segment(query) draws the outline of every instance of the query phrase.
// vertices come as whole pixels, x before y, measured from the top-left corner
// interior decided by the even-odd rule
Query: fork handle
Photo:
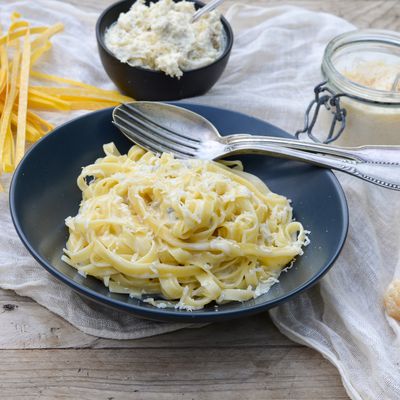
[[[262,141],[253,140],[249,141],[242,140],[240,143],[231,143],[226,146],[226,155],[256,153],[266,154],[277,157],[301,161],[322,167],[338,170],[380,186],[395,190],[400,190],[400,163],[388,161],[384,162],[380,161],[376,161],[351,160],[331,155],[316,154],[305,151],[285,147],[274,144],[268,144]]]
[[[314,153],[328,154],[342,157],[357,161],[361,161],[377,163],[400,163],[400,146],[398,145],[387,146],[383,145],[378,145],[374,146],[370,145],[357,147],[338,147],[330,145],[306,142],[295,139],[278,138],[266,136],[262,136],[243,134],[233,134],[235,135],[224,136],[224,142],[230,145],[249,144],[274,144],[290,148],[302,150]]]

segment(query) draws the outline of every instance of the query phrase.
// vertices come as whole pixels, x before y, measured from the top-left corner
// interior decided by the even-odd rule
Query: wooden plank
[[[211,324],[202,328],[195,328],[185,329],[157,337],[153,337],[130,341],[126,343],[113,340],[104,340],[100,339],[91,345],[93,348],[100,348],[123,347],[123,346],[140,348],[145,347],[189,348],[193,347],[200,348],[209,348],[211,347],[224,348],[263,347],[301,347],[281,334],[273,324],[267,313],[263,313],[256,316],[225,322]]]
[[[157,349],[157,351],[142,349],[116,350],[1,350],[0,355],[3,361],[0,365],[0,383],[2,399],[30,398],[53,399],[59,398],[100,399],[116,400],[121,399],[225,399],[302,399],[306,400],[339,399],[347,398],[334,368],[318,354],[306,348],[259,348],[241,349]]]
[[[71,325],[66,321],[47,310],[36,303],[28,301],[0,301],[0,324],[1,328],[0,343],[0,349],[15,349],[41,348],[48,347],[52,348],[63,347],[87,347],[97,339],[92,336],[86,335]]]
[[[169,334],[163,335],[162,340],[158,337],[119,341],[97,338],[83,333],[58,316],[50,312],[36,303],[29,301],[19,301],[17,296],[17,300],[0,301],[0,324],[1,328],[0,343],[0,349],[27,349],[50,348],[84,348],[88,347],[103,348],[120,348],[167,347],[171,348],[178,347],[188,347],[193,346],[206,348],[211,346],[224,347],[261,346],[296,346],[293,342],[281,335],[272,323],[266,313],[254,317],[210,325],[204,328],[195,328],[183,330]]]

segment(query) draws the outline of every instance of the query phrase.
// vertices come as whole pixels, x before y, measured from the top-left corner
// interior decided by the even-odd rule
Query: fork
[[[245,134],[236,134],[221,137],[213,126],[205,120],[215,131],[200,130],[202,134],[189,135],[171,128],[173,121],[167,124],[161,118],[162,123],[151,114],[144,112],[134,103],[127,103],[116,107],[113,112],[113,122],[121,131],[127,137],[147,150],[158,153],[169,152],[180,158],[199,158],[213,160],[232,155],[254,153],[295,160],[304,162],[322,167],[338,170],[372,183],[389,189],[400,190],[400,146],[366,146],[355,148],[343,148],[320,144],[304,142],[294,139],[287,139]],[[191,112],[182,108],[161,103],[147,103],[151,105],[163,107],[171,107],[175,109]]]

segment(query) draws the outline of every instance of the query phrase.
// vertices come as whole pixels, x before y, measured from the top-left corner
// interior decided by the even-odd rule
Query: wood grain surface
[[[332,399],[348,399],[336,369],[317,352],[294,343],[279,333],[266,314],[240,320],[210,325],[204,328],[183,330],[165,335],[137,340],[120,341],[100,339],[83,333],[62,319],[27,298],[20,297],[10,291],[0,290],[0,377],[1,399],[101,399],[108,400],[131,399],[219,399],[302,399],[309,400]],[[268,6],[288,4],[331,13],[347,19],[360,28],[370,27],[400,30],[400,0],[381,1],[371,0],[249,0],[249,4]],[[114,1],[108,0],[64,0],[86,11],[99,12]],[[227,8],[237,0],[227,0],[223,7]]]

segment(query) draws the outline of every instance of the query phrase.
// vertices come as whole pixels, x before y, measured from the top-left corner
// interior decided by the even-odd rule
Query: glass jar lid
[[[336,37],[327,45],[324,55],[321,68],[328,85],[335,94],[342,94],[364,102],[385,105],[400,105],[400,34],[396,32],[381,30],[368,29],[348,32]]]

